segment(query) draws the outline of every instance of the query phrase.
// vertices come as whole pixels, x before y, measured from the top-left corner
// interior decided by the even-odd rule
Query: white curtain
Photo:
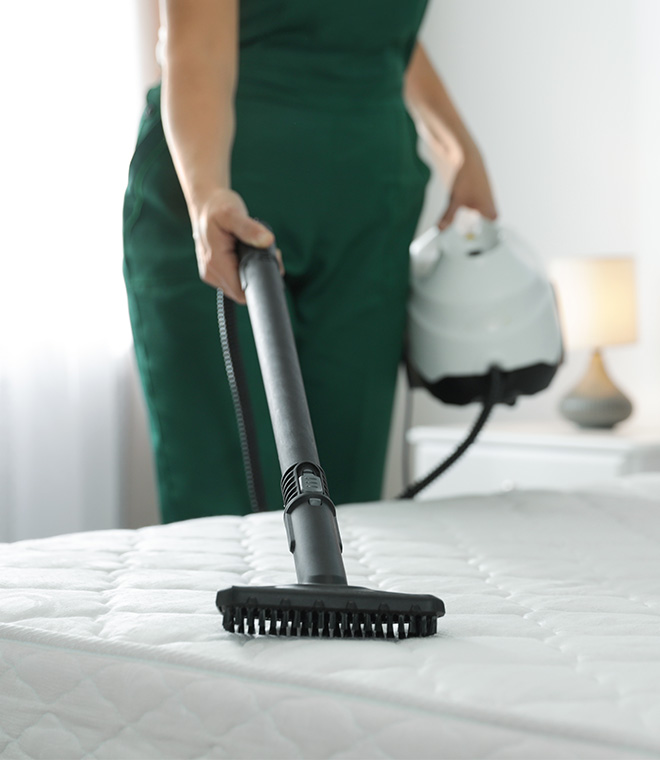
[[[140,71],[137,4],[149,0],[40,0],[0,3],[0,76],[2,99],[0,134],[0,540],[5,541],[82,530],[113,527],[121,525],[120,442],[123,412],[121,382],[132,349],[121,272],[121,214],[122,198],[144,89]]]

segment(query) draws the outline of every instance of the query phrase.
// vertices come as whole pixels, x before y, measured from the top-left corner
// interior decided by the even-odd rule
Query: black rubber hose
[[[501,373],[499,369],[492,367],[489,374],[490,378],[489,389],[481,413],[467,436],[451,455],[424,477],[409,486],[395,498],[400,499],[411,499],[431,484],[463,455],[476,439],[479,433],[483,428],[499,398],[501,391]]]

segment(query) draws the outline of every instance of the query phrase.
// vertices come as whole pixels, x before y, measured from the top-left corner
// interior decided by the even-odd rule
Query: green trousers
[[[397,368],[402,353],[408,284],[408,246],[416,226],[429,170],[416,156],[414,128],[399,98],[352,110],[304,109],[237,99],[236,136],[232,157],[232,182],[253,215],[272,226],[284,260],[291,317],[320,458],[335,503],[380,499]],[[124,270],[136,355],[147,403],[163,521],[171,521],[216,514],[242,514],[250,510],[235,417],[219,344],[214,290],[199,280],[189,218],[164,137],[159,108],[160,88],[150,90],[131,167],[124,209]],[[245,306],[237,308],[240,338],[256,422],[260,457],[269,509],[281,508],[280,474],[265,396]]]

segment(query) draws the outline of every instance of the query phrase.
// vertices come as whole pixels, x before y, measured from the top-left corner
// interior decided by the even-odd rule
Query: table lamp
[[[631,402],[609,377],[604,366],[601,350],[606,346],[635,342],[636,336],[636,314],[634,268],[634,259],[628,256],[573,259],[558,259],[553,262],[551,271],[556,287],[566,349],[592,348],[593,352],[587,372],[577,385],[562,400],[559,407],[562,415],[582,428],[610,428],[629,417],[633,408]]]

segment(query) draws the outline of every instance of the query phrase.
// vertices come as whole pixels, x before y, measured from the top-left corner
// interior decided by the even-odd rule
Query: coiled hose
[[[251,508],[253,512],[267,511],[263,478],[259,462],[256,430],[239,343],[236,316],[236,304],[218,288],[217,293],[217,317],[223,356],[237,422],[242,456]]]

